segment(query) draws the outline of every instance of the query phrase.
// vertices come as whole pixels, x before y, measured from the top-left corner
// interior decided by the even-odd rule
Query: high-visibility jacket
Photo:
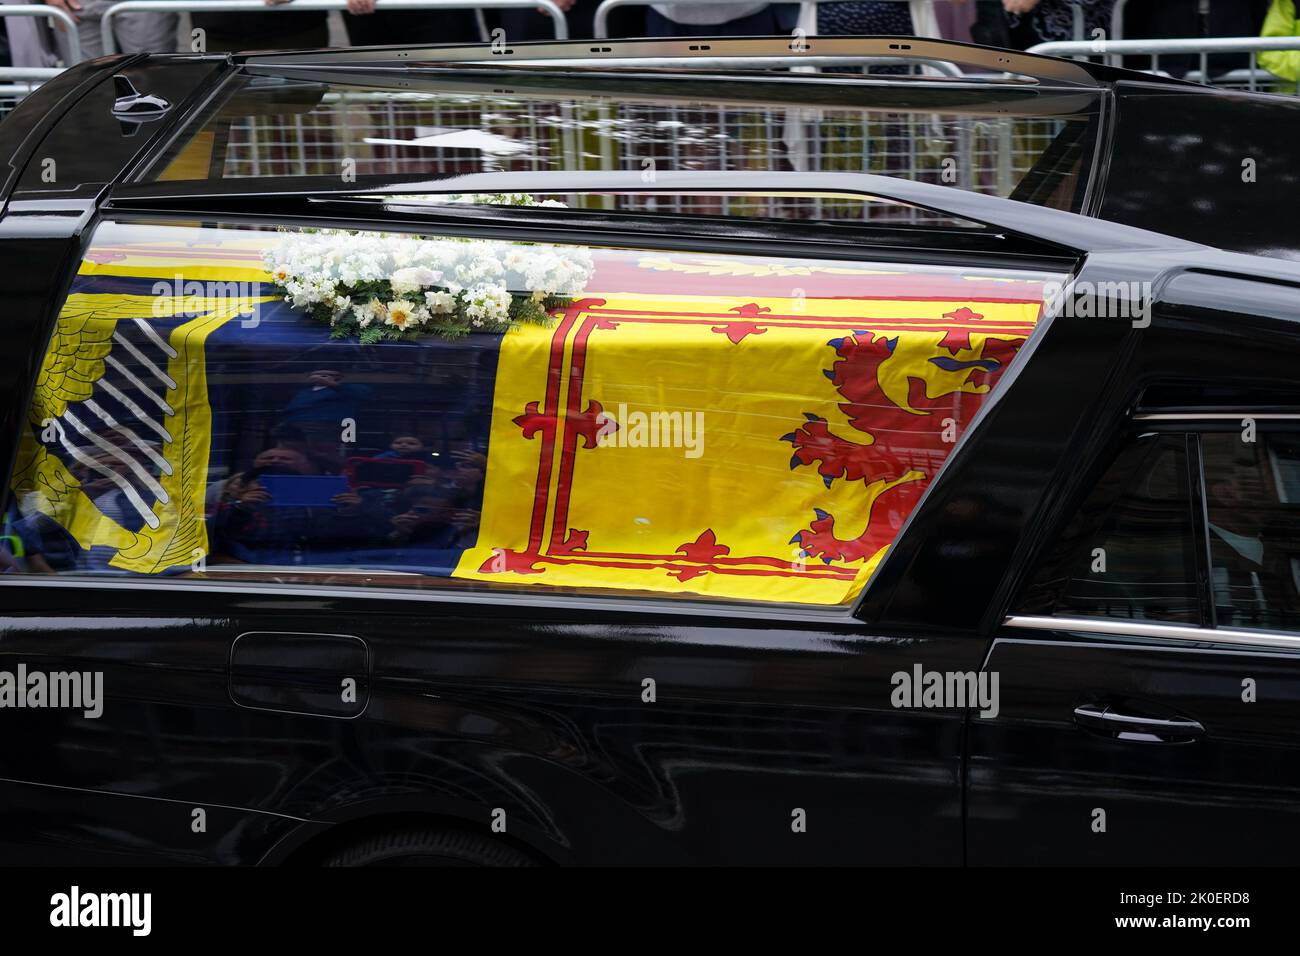
[[[1300,36],[1300,23],[1297,19],[1295,0],[1273,0],[1264,22],[1261,37],[1285,37]],[[1260,66],[1282,79],[1294,83],[1300,82],[1300,50],[1295,51],[1271,51],[1261,52],[1257,59]]]

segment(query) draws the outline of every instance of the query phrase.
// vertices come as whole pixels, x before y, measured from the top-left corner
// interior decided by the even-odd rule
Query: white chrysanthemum
[[[405,330],[420,323],[424,320],[416,317],[417,308],[413,303],[403,300],[396,300],[389,303],[386,307],[384,315],[384,324]],[[428,314],[425,310],[421,309],[426,319]]]

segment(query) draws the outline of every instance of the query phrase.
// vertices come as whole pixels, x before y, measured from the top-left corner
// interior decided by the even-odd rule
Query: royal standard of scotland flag
[[[856,595],[1038,319],[1046,275],[977,275],[947,268],[591,248],[591,275],[551,324],[449,341],[433,334],[366,345],[330,338],[329,327],[287,301],[263,261],[279,233],[230,228],[111,225],[100,230],[64,304],[40,376],[15,474],[11,520],[58,527],[72,556],[53,568],[109,573],[200,574],[267,566],[293,571],[349,568],[373,584],[412,584],[411,572],[527,588],[607,588],[836,605]],[[379,461],[402,433],[415,437],[421,459],[390,488],[366,486],[356,461]],[[300,496],[293,501],[243,494],[254,476]],[[450,524],[416,544],[410,525],[437,520]],[[30,535],[31,548],[55,553],[48,533]]]

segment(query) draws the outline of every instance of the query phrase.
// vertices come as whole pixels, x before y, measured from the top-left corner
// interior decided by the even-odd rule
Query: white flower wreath
[[[591,254],[585,247],[452,238],[432,239],[411,235],[333,229],[284,233],[280,242],[263,252],[263,260],[288,304],[330,324],[332,337],[357,337],[364,343],[433,333],[452,338],[472,332],[503,332],[519,322],[548,323],[552,312],[583,291],[594,270]],[[563,205],[550,201],[517,202],[517,196],[473,196],[471,201],[515,205]]]

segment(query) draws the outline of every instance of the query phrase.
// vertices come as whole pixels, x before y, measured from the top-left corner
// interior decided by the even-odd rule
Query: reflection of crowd
[[[338,370],[315,370],[308,374],[308,387],[294,395],[272,435],[276,444],[257,453],[248,466],[215,485],[209,493],[208,510],[215,559],[275,565],[331,564],[438,565],[475,540],[487,457],[472,447],[455,447],[445,456],[433,451],[426,439],[414,434],[394,434],[386,449],[368,449],[346,440],[344,422],[357,420],[370,389],[347,383]]]
[[[210,484],[204,501],[208,548],[202,556],[206,568],[225,565],[399,567],[437,575],[449,573],[462,549],[473,545],[477,536],[487,459],[475,428],[486,427],[486,418],[452,437],[437,416],[428,416],[441,439],[408,432],[391,435],[386,447],[369,447],[344,433],[347,421],[393,420],[396,409],[374,410],[369,387],[347,382],[343,371],[316,368],[269,423],[257,412],[236,416],[231,435],[267,434],[271,442],[240,462],[237,452],[230,474]],[[76,486],[44,507],[13,502],[4,517],[0,570],[52,573],[113,571],[118,546],[81,547],[96,523],[130,532],[143,527],[161,496],[162,448],[124,439],[117,429],[105,428],[89,440],[79,437],[68,465]]]
[[[74,520],[75,500],[64,496],[55,506],[55,518],[36,510],[21,518],[12,506],[7,514],[5,542],[11,557],[21,560],[23,569],[37,573],[51,573],[61,571],[108,571],[112,552],[106,549],[84,551],[66,528]],[[81,492],[95,509],[89,520],[107,519],[123,527],[133,527],[139,524],[149,499],[141,496],[138,478],[139,464],[132,448],[112,431],[98,436],[103,445],[83,452],[69,469]]]

